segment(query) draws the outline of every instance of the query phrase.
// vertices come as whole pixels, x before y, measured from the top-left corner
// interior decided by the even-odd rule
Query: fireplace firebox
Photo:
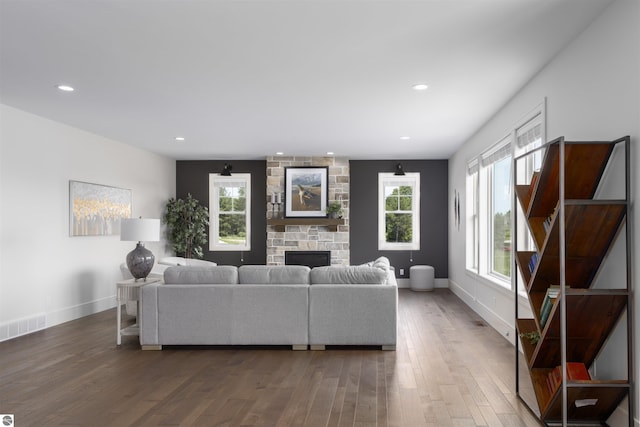
[[[331,251],[285,251],[285,265],[302,265],[310,267],[310,268],[331,265]]]

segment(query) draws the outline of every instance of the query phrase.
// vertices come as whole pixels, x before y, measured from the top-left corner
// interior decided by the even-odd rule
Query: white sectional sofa
[[[309,302],[309,343],[312,349],[324,349],[326,345],[381,345],[383,350],[395,350],[397,329],[397,284],[393,270],[385,271],[375,267],[317,267],[310,271]]]
[[[144,350],[161,349],[163,345],[291,345],[293,349],[324,349],[326,345],[378,345],[387,350],[395,350],[397,329],[397,284],[392,270],[368,266],[348,267],[319,267],[312,270],[304,266],[248,266],[227,266],[204,267],[198,266],[169,267],[165,272],[163,282],[146,285],[141,290],[140,342]]]

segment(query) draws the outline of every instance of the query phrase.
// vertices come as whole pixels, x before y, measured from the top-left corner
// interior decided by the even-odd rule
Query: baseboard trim
[[[500,317],[498,314],[488,307],[480,302],[477,298],[452,280],[449,280],[449,287],[452,292],[474,311],[494,329],[502,336],[513,345],[515,345],[514,332],[514,326],[510,324]]]
[[[436,278],[434,282],[435,289],[436,288],[442,288],[444,289],[449,288],[449,279],[447,278]],[[408,278],[398,278],[396,279],[398,286],[398,288],[410,288],[410,279]]]
[[[111,296],[84,303],[47,313],[40,313],[34,316],[9,321],[0,325],[0,342],[26,335],[73,320],[110,309],[116,306],[115,296]]]

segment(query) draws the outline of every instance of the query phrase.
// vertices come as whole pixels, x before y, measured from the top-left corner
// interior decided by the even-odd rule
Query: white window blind
[[[523,148],[528,146],[532,144],[540,144],[542,136],[542,115],[538,114],[522,126],[516,130],[516,143],[518,148]]]
[[[479,163],[477,158],[475,158],[468,163],[468,175],[472,175],[478,172],[479,170]]]
[[[511,156],[511,137],[505,137],[505,138],[481,155],[481,162],[483,167],[490,165],[494,163],[507,157]]]

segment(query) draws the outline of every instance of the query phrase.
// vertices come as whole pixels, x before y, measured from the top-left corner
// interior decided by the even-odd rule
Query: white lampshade
[[[160,219],[138,218],[121,219],[121,241],[155,242],[160,240]]]

